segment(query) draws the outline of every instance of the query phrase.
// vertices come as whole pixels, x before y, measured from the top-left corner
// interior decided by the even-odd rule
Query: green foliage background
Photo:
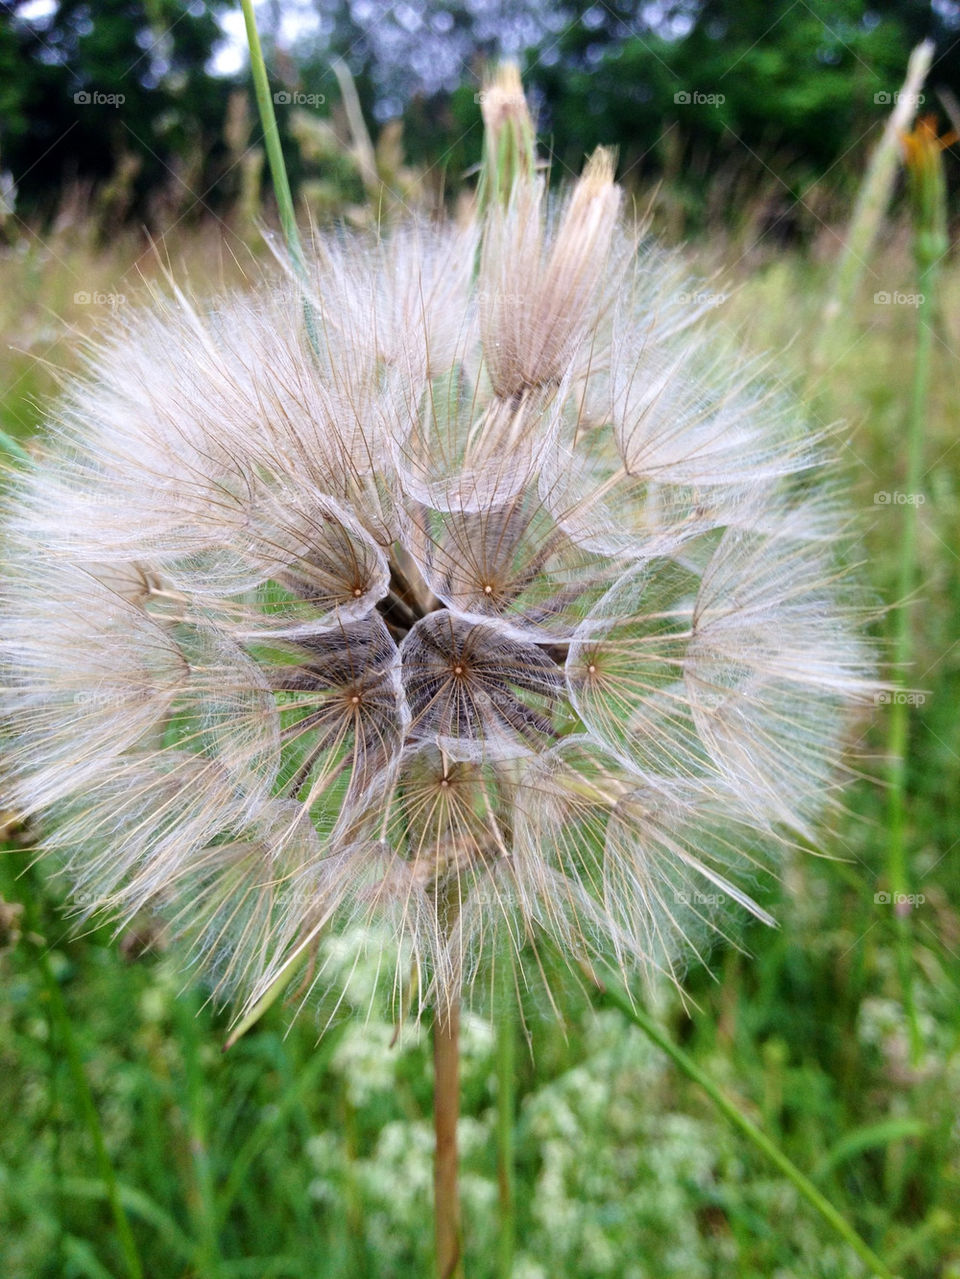
[[[330,63],[341,57],[349,67],[368,120],[403,119],[409,157],[432,168],[436,190],[454,193],[480,154],[478,93],[486,63],[506,52],[519,58],[557,178],[579,170],[584,154],[599,144],[616,146],[633,183],[664,177],[683,193],[692,224],[704,226],[704,184],[718,173],[756,187],[776,172],[782,234],[803,234],[811,229],[798,197],[827,171],[841,196],[857,179],[860,142],[880,125],[901,82],[910,47],[929,36],[939,47],[930,86],[960,96],[960,4],[955,0],[629,0],[566,0],[547,9],[533,0],[403,0],[335,0],[322,4],[263,3],[257,8],[276,90],[309,97],[308,113],[344,131],[343,95]],[[21,208],[49,219],[56,214],[64,182],[102,186],[124,165],[131,170],[126,198],[110,214],[163,229],[172,202],[193,218],[227,209],[237,194],[236,155],[224,139],[231,89],[249,90],[246,74],[215,75],[215,53],[225,45],[220,22],[239,7],[223,0],[14,0],[0,5],[0,159],[19,181]],[[292,137],[290,110],[279,121],[295,187],[309,177],[309,164]],[[298,40],[284,35],[284,17],[300,13]],[[95,94],[124,96],[122,110]],[[257,146],[260,130],[254,125],[247,141]]]

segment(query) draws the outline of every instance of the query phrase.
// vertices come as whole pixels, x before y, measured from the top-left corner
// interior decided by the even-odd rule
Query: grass
[[[201,1002],[172,956],[152,948],[148,919],[115,942],[105,930],[71,934],[58,882],[28,869],[27,833],[11,831],[10,851],[0,859],[0,898],[28,909],[0,912],[0,1271],[13,1279],[98,1279],[130,1273],[99,1156],[41,955],[62,999],[139,1262],[150,1279],[420,1275],[430,1272],[432,1066],[427,1036],[390,1045],[391,1026],[342,1018],[320,1042],[309,1016],[292,1025],[278,1006],[225,1055],[226,1020]],[[749,956],[727,949],[687,977],[691,1014],[669,999],[656,1012],[688,1054],[805,1172],[894,1272],[908,1279],[960,1277],[960,923],[954,799],[960,789],[957,527],[960,522],[960,383],[954,368],[960,345],[960,265],[944,268],[918,533],[919,586],[911,683],[926,699],[912,712],[907,794],[907,844],[918,895],[909,933],[924,1057],[912,1066],[898,976],[894,914],[884,901],[885,795],[878,783],[859,782],[814,855],[798,856],[764,903],[782,923],[775,932],[753,924],[744,936]],[[866,1270],[799,1199],[793,1187],[713,1111],[704,1095],[618,1013],[571,991],[562,1027],[532,997],[524,1011],[529,1040],[516,1044],[516,1277],[623,1276],[627,1279],[852,1279]],[[786,382],[805,391],[814,420],[846,422],[842,437],[851,500],[862,519],[865,572],[882,601],[896,598],[901,507],[874,496],[902,491],[915,314],[908,305],[874,303],[874,292],[911,292],[912,267],[906,242],[892,232],[869,269],[855,312],[838,331],[825,368],[807,375],[832,268],[816,254],[748,252],[732,241],[704,246],[703,262],[726,270],[719,316],[747,346],[783,352],[777,367]],[[77,337],[112,318],[111,303],[75,301],[76,294],[123,294],[128,306],[159,264],[134,236],[98,250],[79,224],[45,246],[26,240],[0,255],[1,427],[27,439],[57,381],[51,365],[77,366]],[[462,1177],[468,1279],[497,1272],[497,1044],[489,1025],[469,1016],[464,1023]],[[173,242],[169,253],[179,278],[241,280],[250,260],[207,227]],[[863,725],[866,771],[882,776],[883,723]]]

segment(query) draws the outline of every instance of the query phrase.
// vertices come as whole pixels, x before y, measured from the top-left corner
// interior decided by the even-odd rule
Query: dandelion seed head
[[[317,990],[342,998],[343,957],[327,939],[361,937],[399,1010],[442,1005],[482,986],[484,967],[552,938],[575,964],[601,955],[657,979],[736,931],[743,911],[770,922],[748,887],[776,865],[792,834],[810,838],[843,777],[842,753],[853,708],[871,696],[871,663],[838,551],[846,516],[824,476],[824,447],[762,362],[745,360],[682,294],[683,264],[637,238],[624,222],[610,154],[600,151],[557,208],[534,177],[465,228],[403,227],[376,240],[320,240],[308,283],[289,278],[203,306],[177,294],[130,318],[93,352],[50,421],[42,456],[18,483],[5,515],[8,570],[1,621],[8,803],[45,821],[45,846],[64,863],[84,913],[162,909],[218,992],[250,1010],[286,978],[298,1003]]]

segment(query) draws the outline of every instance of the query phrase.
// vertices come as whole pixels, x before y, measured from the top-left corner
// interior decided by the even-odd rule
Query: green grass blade
[[[75,1038],[64,999],[44,946],[37,944],[38,962],[49,1002],[53,1021],[65,1052],[78,1101],[93,1145],[96,1162],[113,1218],[119,1245],[129,1279],[144,1279],[144,1272],[129,1221],[119,1193],[117,1180],[107,1151],[100,1120]]]
[[[305,271],[303,253],[296,221],[293,199],[286,168],[260,40],[252,0],[241,0],[250,57],[251,71],[257,104],[264,136],[264,143],[283,233],[292,258],[301,275]]]
[[[294,1088],[288,1089],[269,1113],[251,1132],[232,1160],[230,1172],[219,1195],[217,1209],[219,1221],[224,1222],[251,1166],[274,1134],[290,1117],[314,1087],[318,1078],[327,1066],[340,1038],[336,1028],[329,1030],[300,1075]]]
[[[307,269],[296,220],[295,210],[278,128],[252,0],[241,0],[250,56],[251,71],[271,177],[284,237],[294,270],[303,284],[307,283]],[[306,331],[314,353],[319,353],[319,345],[315,309],[306,296],[302,304]]]
[[[181,1106],[186,1123],[193,1183],[188,1200],[198,1247],[197,1268],[206,1277],[216,1279],[220,1272],[220,1254],[215,1193],[209,1146],[207,1111],[207,1085],[202,1066],[199,1030],[196,1018],[195,1000],[192,996],[182,995],[175,1002],[181,1050],[182,1074],[180,1078]]]
[[[908,153],[907,166],[913,214],[914,253],[918,291],[915,360],[907,434],[906,489],[899,543],[898,608],[895,614],[892,659],[895,682],[902,688],[913,654],[912,599],[917,577],[917,508],[921,495],[925,431],[929,407],[933,335],[940,264],[948,249],[946,195],[939,144],[925,134],[920,123],[912,136],[920,141],[919,154]],[[912,1064],[919,1065],[923,1048],[913,988],[912,926],[910,918],[911,874],[907,845],[907,762],[910,743],[909,703],[906,695],[895,695],[890,709],[888,744],[889,769],[887,869],[896,930],[897,960],[910,1038]]]
[[[930,1125],[920,1120],[908,1118],[884,1121],[859,1128],[847,1134],[832,1147],[814,1174],[814,1180],[820,1180],[842,1164],[868,1151],[908,1138],[921,1138],[928,1134]]]
[[[197,1252],[196,1245],[183,1231],[174,1219],[152,1199],[137,1188],[118,1183],[117,1188],[118,1197],[128,1215],[137,1219],[150,1226],[169,1251],[186,1263],[194,1264]],[[85,1178],[71,1177],[64,1180],[63,1191],[66,1196],[89,1200],[105,1200],[107,1196],[106,1188],[100,1180]]]
[[[894,1279],[894,1275],[830,1202],[767,1134],[742,1113],[735,1103],[684,1050],[672,1042],[664,1029],[633,1002],[612,971],[607,969],[598,975],[602,981],[601,998],[616,1008],[660,1048],[683,1073],[703,1089],[726,1119],[760,1151],[791,1183],[802,1196],[832,1228],[856,1253],[875,1275],[885,1279]]]
[[[515,1209],[514,1135],[517,1009],[513,967],[505,954],[499,957],[497,980],[499,989],[496,1010],[496,1134],[499,1210],[498,1233],[498,1273],[502,1279],[508,1279],[513,1274],[516,1230]]]

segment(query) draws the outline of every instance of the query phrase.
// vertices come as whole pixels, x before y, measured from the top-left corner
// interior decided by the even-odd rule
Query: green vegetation
[[[350,130],[355,107],[387,129],[402,125],[413,160],[430,169],[434,198],[457,191],[464,172],[479,161],[482,135],[477,97],[483,64],[506,53],[518,56],[559,175],[580,170],[583,157],[598,145],[616,146],[633,179],[665,178],[683,198],[675,212],[697,228],[759,195],[782,237],[809,237],[826,211],[810,187],[828,170],[833,193],[849,197],[859,179],[857,141],[879,130],[902,82],[909,50],[926,36],[938,47],[929,91],[960,93],[960,46],[954,0],[702,0],[652,4],[637,0],[568,0],[548,8],[535,0],[404,0],[326,0],[323,5],[256,4],[294,194],[311,198],[321,221],[336,211],[335,194],[358,200],[369,180],[369,159]],[[241,7],[229,0],[6,0],[0,7],[0,161],[18,183],[18,212],[52,221],[65,183],[78,182],[108,234],[121,222],[161,229],[177,218],[200,221],[210,209],[221,217],[249,187],[270,188],[264,173],[252,173],[244,158],[262,143],[248,74],[216,59],[224,44],[220,21]],[[363,160],[360,169],[327,151],[319,184],[311,158],[318,137],[332,132]],[[712,208],[702,197],[704,185],[719,172]],[[343,59],[353,78],[347,90],[336,60]],[[304,120],[315,142],[304,141]]]

